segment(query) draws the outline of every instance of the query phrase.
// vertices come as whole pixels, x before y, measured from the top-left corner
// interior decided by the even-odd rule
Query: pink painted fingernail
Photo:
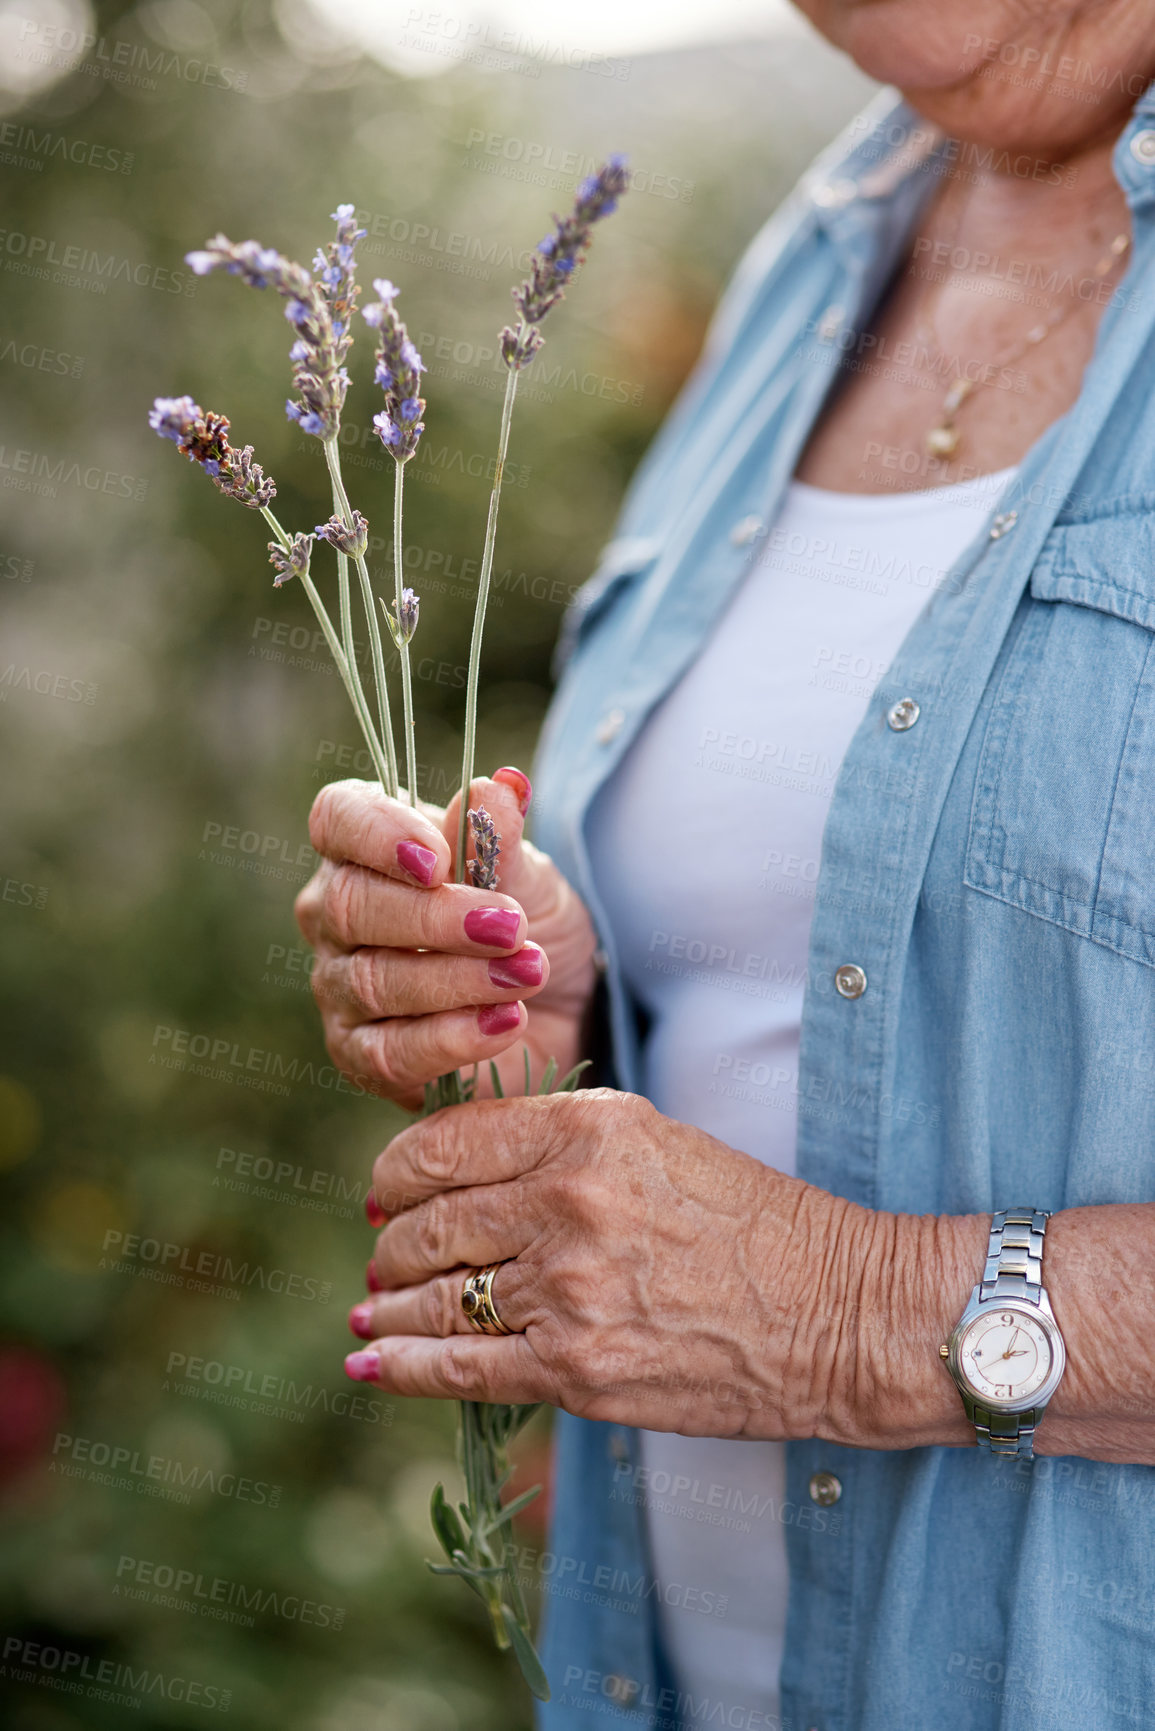
[[[361,1339],[370,1339],[373,1335],[373,1313],[374,1307],[371,1302],[362,1302],[352,1307],[349,1313],[348,1324],[351,1331]]]
[[[542,982],[544,967],[544,953],[538,945],[530,943],[510,956],[492,959],[488,964],[489,979],[495,985],[502,987],[535,986]]]
[[[381,1292],[384,1288],[372,1259],[367,1265],[366,1283],[369,1291],[375,1293]]]
[[[381,1208],[374,1192],[370,1190],[365,1201],[365,1214],[371,1227],[380,1228],[388,1223],[389,1217]]]
[[[437,863],[436,852],[406,838],[397,844],[396,855],[398,864],[426,888],[431,884]]]
[[[472,909],[466,916],[463,923],[465,935],[471,940],[489,946],[509,949],[515,944],[520,925],[520,915],[514,911],[498,908],[484,907]]]
[[[491,779],[510,787],[517,797],[521,815],[525,817],[532,799],[532,785],[528,777],[520,770],[511,766],[504,766],[495,771]]]
[[[515,1001],[508,1003],[484,1006],[478,1013],[477,1020],[480,1032],[488,1038],[509,1032],[518,1027],[520,1020],[520,1005]]]
[[[372,1350],[360,1350],[347,1355],[344,1362],[345,1373],[354,1381],[369,1382],[376,1381],[380,1375],[381,1368],[379,1354]]]

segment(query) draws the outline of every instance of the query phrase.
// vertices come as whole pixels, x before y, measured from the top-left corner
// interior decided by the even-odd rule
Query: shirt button
[[[992,521],[989,533],[991,539],[996,541],[1011,530],[1017,521],[1018,515],[1016,511],[997,514]]]
[[[600,745],[609,745],[617,736],[625,722],[625,713],[621,710],[616,708],[610,710],[600,721],[596,729],[595,738]]]
[[[863,969],[855,964],[844,964],[837,969],[834,976],[836,991],[845,998],[853,1000],[862,996],[867,986],[867,978]]]
[[[895,732],[902,732],[910,729],[918,721],[921,711],[917,701],[909,697],[897,701],[887,714],[888,727]]]
[[[614,1431],[611,1435],[608,1446],[610,1457],[619,1462],[627,1460],[629,1452],[624,1435],[619,1431]]]
[[[843,208],[854,200],[858,194],[857,184],[851,180],[842,178],[820,183],[815,186],[812,193],[813,202],[821,208],[834,210]]]
[[[817,334],[822,342],[832,342],[837,336],[841,327],[844,316],[844,308],[840,305],[836,304],[827,308],[822,314],[817,326]]]
[[[1136,134],[1131,140],[1129,148],[1134,158],[1144,166],[1155,166],[1155,130],[1145,129]]]
[[[730,533],[730,539],[733,545],[743,547],[751,544],[763,531],[764,526],[761,518],[755,515],[749,515],[740,520],[733,528]]]
[[[832,1505],[838,1501],[842,1493],[841,1481],[835,1475],[827,1471],[818,1471],[810,1477],[808,1489],[811,1500],[823,1507]]]

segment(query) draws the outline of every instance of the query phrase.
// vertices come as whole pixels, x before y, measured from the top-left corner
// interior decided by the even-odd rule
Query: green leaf
[[[550,1700],[550,1690],[547,1678],[531,1639],[508,1607],[502,1606],[503,1615],[510,1637],[513,1651],[527,1684],[536,1698],[544,1702]]]
[[[578,1080],[583,1071],[592,1064],[592,1060],[583,1060],[570,1070],[553,1091],[557,1093],[576,1091]]]
[[[524,1092],[526,1096],[532,1094],[531,1075],[530,1058],[528,1046],[523,1045],[524,1071],[525,1080],[524,1085]]]
[[[447,1502],[442,1484],[438,1483],[432,1492],[430,1508],[431,1520],[436,1534],[447,1556],[452,1558],[455,1552],[467,1553],[465,1533],[456,1513]]]
[[[558,1067],[555,1059],[551,1057],[546,1064],[538,1090],[538,1095],[545,1095],[551,1092],[554,1079],[556,1076]]]
[[[502,1526],[510,1522],[541,1493],[543,1487],[539,1484],[504,1505],[499,1516],[487,1525],[486,1532],[487,1537]]]
[[[500,1099],[504,1099],[504,1092],[497,1067],[494,1061],[491,1060],[489,1064],[491,1083],[495,1098]]]

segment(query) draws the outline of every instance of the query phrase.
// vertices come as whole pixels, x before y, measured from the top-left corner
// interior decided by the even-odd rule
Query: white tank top
[[[990,515],[1013,469],[949,487],[889,496],[842,495],[793,481],[757,558],[690,669],[654,712],[597,801],[590,820],[591,864],[630,988],[652,1017],[644,1051],[643,1091],[661,1111],[785,1172],[794,1172],[799,1033],[811,916],[826,812],[842,757],[876,686],[925,603]],[[787,1592],[785,1525],[797,1513],[785,1501],[785,1445],[642,1432],[638,1473],[613,1487],[646,1509],[662,1634],[678,1685],[705,1723],[777,1723]],[[836,1511],[811,1511],[809,1525],[820,1543],[819,1517],[837,1544]]]

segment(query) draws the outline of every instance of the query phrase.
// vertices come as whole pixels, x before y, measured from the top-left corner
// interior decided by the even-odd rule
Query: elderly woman
[[[591,1722],[837,1731],[1155,1724],[1155,476],[1155,4],[1143,0],[804,0],[814,23],[892,91],[849,128],[747,254],[692,379],[632,489],[621,528],[568,625],[568,660],[538,763],[541,852],[521,840],[529,781],[506,769],[478,789],[503,834],[501,894],[449,883],[457,810],[413,812],[359,783],[326,788],[312,817],[323,866],[301,902],[334,1059],[407,1107],[438,1072],[492,1058],[515,1079],[523,1046],[564,1066],[608,1043],[601,1086],[567,1097],[479,1102],[407,1128],[378,1158],[371,1182],[385,1212],[350,1368],[395,1394],[553,1403],[560,1410],[546,1661],[555,1695],[541,1722],[556,1731]],[[459,1303],[468,1271],[491,1264],[500,1338],[472,1332]]]

